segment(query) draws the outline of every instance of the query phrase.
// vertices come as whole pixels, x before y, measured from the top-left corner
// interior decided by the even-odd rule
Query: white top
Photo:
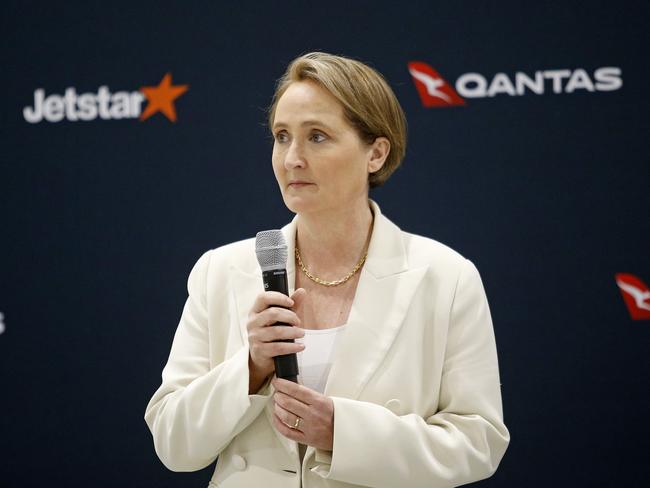
[[[346,327],[346,324],[337,327],[317,330],[309,329],[305,329],[305,336],[294,341],[305,344],[305,349],[297,353],[297,357],[299,369],[298,382],[303,385],[324,394],[324,392],[334,356],[336,350]]]
[[[297,357],[299,369],[298,383],[324,394],[325,388],[335,353],[347,324],[332,328],[316,330],[312,329],[304,329],[306,336],[294,340],[296,342],[305,344],[305,349],[297,353]],[[304,458],[306,450],[306,446],[300,443],[298,444],[301,463]]]

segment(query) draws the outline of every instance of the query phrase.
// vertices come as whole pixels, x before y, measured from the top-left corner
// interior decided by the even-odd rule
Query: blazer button
[[[401,404],[400,400],[396,399],[390,399],[390,400],[386,402],[385,407],[386,408],[397,415],[401,414]]]
[[[242,471],[246,469],[247,464],[246,460],[242,456],[236,455],[235,454],[232,458],[232,463],[236,470]]]

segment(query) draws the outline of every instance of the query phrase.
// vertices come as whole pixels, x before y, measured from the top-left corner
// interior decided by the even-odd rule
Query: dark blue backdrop
[[[613,276],[624,271],[650,282],[648,125],[648,59],[650,8],[647,2],[478,2],[465,0],[405,4],[383,1],[337,4],[236,2],[82,3],[10,2],[1,16],[0,205],[0,310],[5,330],[0,335],[0,486],[206,486],[210,473],[175,474],[166,470],[156,457],[143,416],[145,405],[158,384],[185,297],[187,273],[204,250],[283,224],[291,217],[278,193],[270,165],[271,143],[263,124],[275,81],[290,60],[304,51],[323,50],[367,60],[388,77],[410,121],[406,162],[385,187],[373,193],[385,213],[405,230],[435,238],[473,259],[481,272],[491,306],[500,360],[505,418],[513,439],[497,474],[481,485],[511,487],[585,486],[650,487],[648,353],[650,322],[631,320]],[[599,67],[619,67],[624,85],[618,90],[553,93],[547,81],[545,93],[468,99],[466,107],[424,108],[406,65],[412,59],[431,64],[451,85],[463,73],[476,72],[491,80],[494,74],[582,68],[591,76]],[[159,113],[142,122],[135,119],[27,123],[22,109],[34,103],[35,90],[62,95],[69,86],[82,95],[107,85],[112,93],[156,86],[169,71],[174,85],[189,85],[189,90],[175,100],[176,123]]]

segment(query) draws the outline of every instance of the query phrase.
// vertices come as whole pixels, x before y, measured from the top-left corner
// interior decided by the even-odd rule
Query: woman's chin
[[[286,207],[292,212],[297,214],[302,213],[308,213],[318,209],[319,205],[318,199],[312,196],[303,196],[287,195],[283,195],[283,199]]]

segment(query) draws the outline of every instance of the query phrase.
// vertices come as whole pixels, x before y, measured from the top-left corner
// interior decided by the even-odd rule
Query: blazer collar
[[[379,206],[372,200],[368,200],[374,216],[374,223],[368,250],[368,256],[363,268],[378,278],[401,272],[408,268],[407,255],[403,242],[400,229],[381,213]],[[295,262],[293,258],[295,250],[295,239],[297,223],[297,215],[290,222],[281,229],[287,245],[288,257],[286,269],[289,279],[290,287],[292,291],[295,283]],[[261,277],[259,266],[253,253],[250,259],[246,259],[232,265],[244,273]]]
[[[373,200],[369,200],[370,206],[374,215],[374,223],[368,250],[368,256],[363,268],[374,276],[380,278],[405,271],[408,267],[407,257],[400,229],[381,213],[380,207]],[[295,250],[295,240],[297,220],[297,215],[293,220],[282,228],[288,249],[287,273],[291,278],[292,289],[295,282],[295,261],[293,257]]]

